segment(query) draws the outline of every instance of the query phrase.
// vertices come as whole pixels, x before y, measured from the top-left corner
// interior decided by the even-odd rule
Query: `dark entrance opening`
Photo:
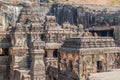
[[[9,49],[7,48],[2,48],[3,54],[4,55],[6,56],[9,55]]]
[[[102,65],[102,61],[97,61],[97,72],[102,72],[103,70]]]
[[[53,53],[53,57],[55,58],[58,57],[58,50],[56,48]]]
[[[57,80],[54,76],[53,79],[53,80]]]
[[[106,36],[110,37],[114,37],[114,30],[112,29],[110,30],[102,30],[90,31],[90,33],[91,31],[94,35],[95,31],[98,35],[99,36],[105,37]]]

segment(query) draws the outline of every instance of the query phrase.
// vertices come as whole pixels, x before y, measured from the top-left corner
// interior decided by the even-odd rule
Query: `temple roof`
[[[62,47],[58,50],[63,52],[78,53],[85,53],[89,54],[94,53],[102,53],[100,52],[105,53],[111,53],[118,52],[120,49],[115,43],[114,39],[111,37],[101,37],[95,36],[97,37],[91,36],[86,37],[88,36],[85,37],[73,38],[72,38],[65,40],[65,41],[62,46]]]

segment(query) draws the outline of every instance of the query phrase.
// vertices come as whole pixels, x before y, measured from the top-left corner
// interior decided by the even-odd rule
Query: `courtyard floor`
[[[98,73],[94,73],[90,75],[90,80],[120,80],[120,69],[114,69],[116,70],[112,70],[109,72],[104,72]]]

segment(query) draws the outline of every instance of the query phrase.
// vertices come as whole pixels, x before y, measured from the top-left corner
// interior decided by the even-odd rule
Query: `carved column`
[[[44,42],[43,42],[39,40],[37,41],[33,41],[32,44],[33,48],[32,46],[31,51],[32,60],[31,67],[31,73],[30,71],[31,76],[31,80],[45,80],[46,76],[45,78],[45,69],[44,60],[44,56],[43,58],[45,51],[44,53],[43,45],[44,47]]]

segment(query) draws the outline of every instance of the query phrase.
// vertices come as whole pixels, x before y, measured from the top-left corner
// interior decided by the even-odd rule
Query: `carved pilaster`
[[[43,45],[44,47],[44,42],[43,42],[39,40],[36,40],[32,42],[31,54],[32,58],[31,69],[30,75],[31,73],[31,80],[45,80],[45,69],[44,60],[44,56],[43,58],[45,51],[44,53]]]

